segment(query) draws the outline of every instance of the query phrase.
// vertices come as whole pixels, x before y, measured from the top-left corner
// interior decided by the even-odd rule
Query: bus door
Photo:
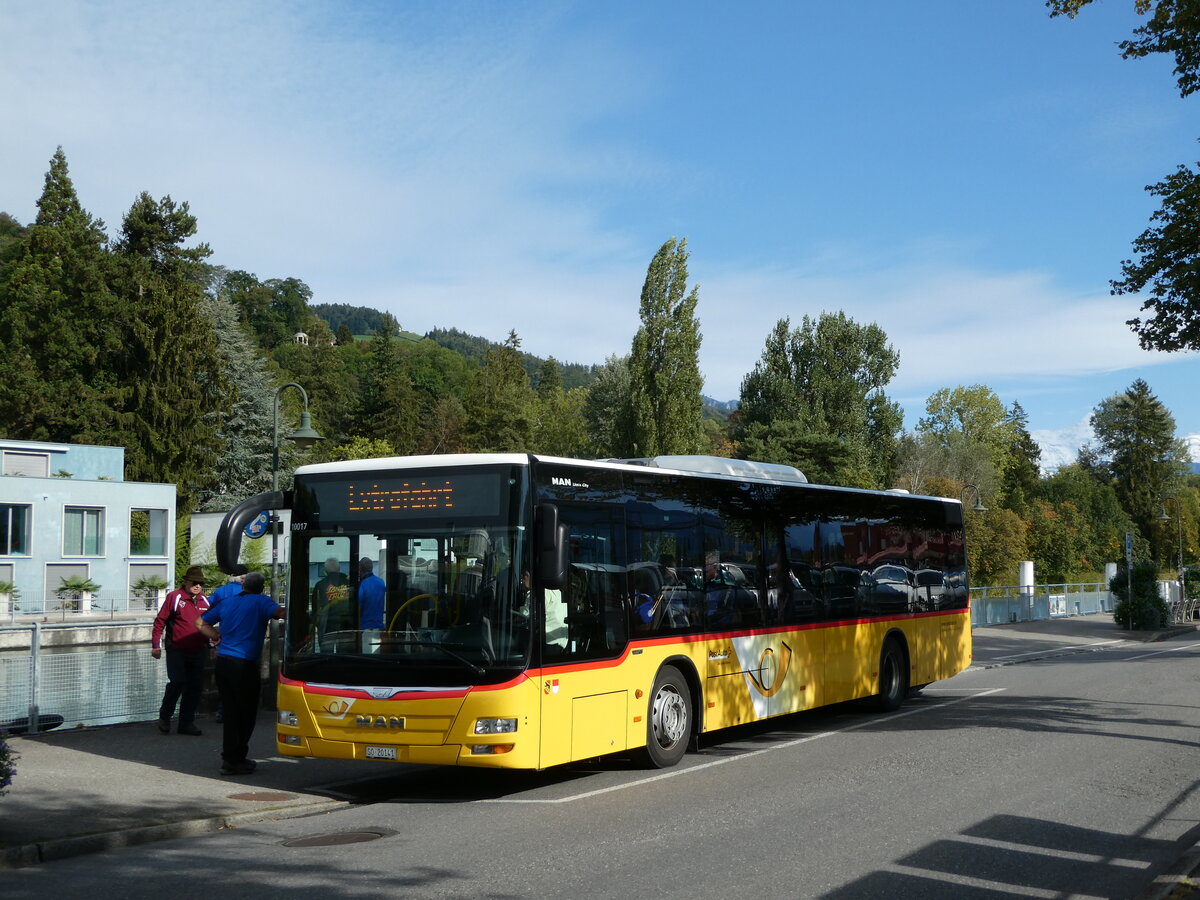
[[[540,589],[537,593],[541,601],[541,765],[545,767],[626,749],[630,701],[616,664],[628,641],[627,572],[621,563],[622,531],[620,508],[603,505],[558,506],[569,544],[567,580],[561,589]]]

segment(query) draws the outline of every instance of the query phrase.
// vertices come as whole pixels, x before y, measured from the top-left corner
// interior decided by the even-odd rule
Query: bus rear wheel
[[[672,667],[664,667],[656,677],[651,693],[648,707],[646,756],[651,767],[664,769],[675,765],[684,757],[693,729],[693,717],[690,691],[686,681],[680,672]]]
[[[905,654],[895,639],[886,641],[882,649],[878,677],[878,692],[875,698],[875,707],[880,711],[894,711],[900,707],[906,695],[908,689],[905,667]]]

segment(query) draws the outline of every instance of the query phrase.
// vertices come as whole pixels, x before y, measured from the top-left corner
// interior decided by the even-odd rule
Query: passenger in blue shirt
[[[250,740],[256,721],[261,684],[260,662],[268,621],[273,618],[284,618],[285,610],[263,593],[264,579],[260,572],[246,574],[240,593],[222,600],[217,606],[210,608],[197,624],[197,629],[211,640],[218,641],[215,674],[224,715],[221,774],[240,775],[252,773],[257,765],[248,757]]]
[[[380,630],[384,628],[386,593],[386,585],[383,579],[373,573],[373,561],[366,556],[359,560],[359,584],[357,597],[360,616],[360,628],[364,630],[373,629]]]
[[[248,566],[239,563],[234,566],[230,574],[230,580],[224,585],[214,590],[209,596],[209,609],[215,607],[223,600],[230,597],[236,596],[242,592],[244,579],[249,572]],[[224,709],[219,702],[214,718],[217,723],[223,723]]]
[[[233,567],[229,582],[214,590],[209,596],[209,609],[213,608],[226,598],[238,595],[242,592],[244,579],[249,572],[248,566],[239,563]]]

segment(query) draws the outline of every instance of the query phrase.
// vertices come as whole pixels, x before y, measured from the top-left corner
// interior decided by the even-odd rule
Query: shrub
[[[16,767],[15,763],[19,756],[10,746],[7,741],[5,733],[0,733],[0,796],[6,794],[16,772]]]
[[[1131,572],[1118,571],[1108,586],[1118,600],[1114,613],[1114,620],[1119,626],[1134,630],[1151,630],[1164,627],[1169,619],[1168,607],[1158,591],[1158,569],[1152,562],[1135,563]],[[1132,584],[1132,595],[1129,589]]]

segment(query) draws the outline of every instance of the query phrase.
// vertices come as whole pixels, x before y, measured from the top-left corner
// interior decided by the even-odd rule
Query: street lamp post
[[[980,490],[975,484],[965,484],[960,494],[960,501],[965,504],[969,493],[973,491],[975,498],[975,504],[971,507],[971,511],[976,512],[986,512],[987,508],[982,503]]]
[[[1177,540],[1177,579],[1180,599],[1182,602],[1184,591],[1184,569],[1182,559],[1182,508],[1181,497],[1174,497],[1176,504]],[[1169,521],[1170,517],[1167,513],[1164,501],[1159,521],[1164,523]]]
[[[307,394],[301,385],[291,382],[279,387],[275,394],[273,408],[272,454],[272,491],[278,491],[278,475],[280,451],[279,418],[279,399],[287,388],[295,388],[300,392],[303,402],[300,425],[288,438],[301,450],[307,449],[324,438],[312,427]],[[273,510],[270,517],[271,542],[271,599],[277,603],[279,518]],[[279,645],[277,620],[272,620],[270,634],[270,657],[269,662],[273,684],[277,677],[279,658]]]

